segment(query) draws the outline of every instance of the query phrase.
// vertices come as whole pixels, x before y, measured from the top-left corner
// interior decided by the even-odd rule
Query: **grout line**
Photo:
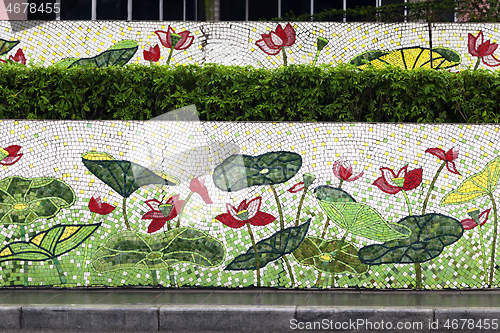
[[[201,304],[211,296],[214,292],[213,290],[198,304]]]
[[[112,295],[113,293],[114,292],[110,292],[109,294],[98,300],[91,304],[98,304],[96,303],[100,302],[106,298]]]

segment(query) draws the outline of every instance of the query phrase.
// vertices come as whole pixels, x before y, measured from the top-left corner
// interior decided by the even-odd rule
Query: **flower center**
[[[148,254],[147,257],[148,260],[154,261],[158,260],[162,258],[162,253],[158,252],[152,252]]]
[[[4,149],[0,147],[0,153],[1,153],[7,156],[9,155],[9,152]]]
[[[320,256],[320,260],[326,262],[330,262],[332,260],[332,256],[329,254],[323,254]]]
[[[27,204],[23,203],[18,203],[14,205],[13,208],[13,209],[21,211],[22,210],[26,209],[28,206]]]
[[[475,221],[477,222],[479,219],[479,209],[477,208],[474,208],[467,210],[468,215]]]
[[[402,188],[404,185],[405,178],[401,177],[397,177],[399,178],[393,178],[392,180],[397,186]]]
[[[248,210],[243,210],[239,212],[238,211],[237,216],[243,220],[248,220],[248,214],[249,216]]]
[[[260,174],[267,174],[269,171],[269,169],[265,168],[266,169],[262,169],[260,172]]]

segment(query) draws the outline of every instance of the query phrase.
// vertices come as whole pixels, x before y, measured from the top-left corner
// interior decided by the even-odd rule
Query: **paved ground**
[[[341,290],[306,291],[271,290],[177,290],[143,289],[27,290],[0,290],[0,332],[223,332],[500,332],[500,291],[375,291]]]

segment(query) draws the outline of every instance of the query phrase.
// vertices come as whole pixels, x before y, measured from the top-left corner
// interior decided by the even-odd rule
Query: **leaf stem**
[[[282,53],[284,62],[284,66],[287,66],[287,57],[286,52],[284,47],[282,47]]]
[[[295,282],[292,269],[290,264],[286,256],[281,257],[283,258],[285,262],[288,269],[291,281],[291,287],[294,287],[295,283]]]
[[[58,257],[53,257],[52,260],[55,266],[58,273],[61,284],[66,284],[67,282],[66,278],[64,275],[64,273],[60,263],[57,258]]]
[[[124,196],[123,200],[123,204],[122,209],[125,222],[127,229],[131,231],[131,230],[128,220],[126,208],[126,199]]]
[[[276,201],[278,209],[278,210],[280,217],[280,224],[281,230],[284,230],[284,224],[282,208],[279,200],[278,195],[273,185],[270,185],[272,191],[273,191]]]
[[[426,197],[424,201],[422,211],[422,215],[426,214],[425,213],[430,196],[436,182],[440,173],[443,169],[446,164],[446,160],[445,162],[443,162],[439,169],[437,171],[430,185],[430,187]]]
[[[260,278],[260,269],[258,257],[258,254],[256,246],[255,239],[253,234],[249,223],[246,223],[248,230],[249,233],[251,238],[252,244],[254,250],[256,262],[257,278],[257,287],[260,287],[261,283]]]
[[[492,246],[491,251],[490,273],[488,287],[491,288],[493,282],[494,272],[495,257],[496,249],[496,245],[498,230],[497,210],[496,203],[494,199],[493,195],[490,191],[489,195],[492,202],[493,209],[494,215],[494,229]]]
[[[480,242],[482,254],[483,267],[484,273],[485,282],[488,284],[488,280],[487,275],[488,275],[486,259],[485,250],[483,241],[482,230],[481,225],[478,225],[479,234],[480,238]]]
[[[414,264],[416,275],[416,289],[422,289],[422,273],[421,264],[418,262]]]
[[[474,70],[477,70],[479,66],[481,58],[482,57],[476,57],[478,58],[475,65]]]
[[[338,261],[340,254],[340,252],[341,250],[347,235],[347,233],[346,231],[339,243],[336,250],[336,254],[332,265],[334,268]],[[332,287],[335,287],[335,274],[336,273],[332,272]]]
[[[297,214],[296,219],[295,226],[298,226],[299,224],[299,222],[301,211],[305,197],[307,193],[308,189],[306,186],[304,189],[304,192],[300,200]]]
[[[324,237],[326,234],[327,229],[329,225],[330,221],[329,217],[327,217],[327,221],[323,230],[322,235],[321,233],[321,238],[325,238]]]
[[[184,211],[185,206],[190,199],[194,192],[191,191],[189,195],[187,197],[183,204],[179,213],[179,216],[176,227],[178,228],[180,225],[181,218]]]

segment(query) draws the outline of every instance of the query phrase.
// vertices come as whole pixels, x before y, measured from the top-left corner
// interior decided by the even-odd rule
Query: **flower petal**
[[[495,57],[495,56],[492,55],[488,55],[481,58],[484,64],[485,64],[490,67],[495,67],[500,65],[500,60]]]
[[[204,182],[202,179],[201,181],[197,178],[196,178],[191,181],[190,186],[190,190],[193,192],[198,193],[207,204],[211,204],[213,203],[208,193],[208,190],[206,186],[204,186]]]
[[[448,161],[447,163],[446,161],[446,166],[449,171],[454,174],[460,175],[460,174],[456,168],[455,163],[452,161]]]
[[[17,145],[12,145],[5,148],[5,149],[9,154],[10,155],[17,155],[17,154],[21,148],[21,146]]]
[[[469,53],[473,56],[479,56],[479,53],[475,50],[477,49],[476,44],[477,38],[478,40],[479,34],[476,38],[475,36],[469,33],[468,36],[468,49]]]
[[[242,221],[242,219],[238,217],[237,212],[238,214],[238,210],[235,209],[232,205],[228,204],[226,204],[227,210],[230,216],[232,216],[232,218],[238,221]]]
[[[382,173],[382,177],[383,177],[386,184],[393,187],[399,187],[392,179],[399,177],[399,173],[400,175],[402,168],[399,172],[397,176],[394,173],[391,169],[383,167],[384,168],[380,168],[380,170]],[[406,170],[405,173],[406,175]]]
[[[297,193],[301,191],[305,188],[304,183],[305,182],[300,182],[296,184],[293,187],[288,190],[288,192],[293,193]]]
[[[398,193],[401,189],[400,187],[394,186],[389,185],[385,180],[383,176],[379,178],[372,184],[375,185],[384,192],[390,194],[394,194]]]
[[[284,30],[287,36],[287,39],[284,45],[285,46],[287,47],[292,45],[295,43],[296,37],[295,31],[290,23],[288,23]]]
[[[467,219],[460,221],[460,222],[465,230],[470,230],[477,226],[477,223],[472,219]]]
[[[145,204],[149,206],[151,210],[157,211],[161,211],[159,209],[159,204],[160,206],[161,202],[155,199],[151,199],[144,202]]]
[[[267,213],[261,212],[259,211],[254,217],[246,221],[252,225],[257,226],[264,226],[271,223],[277,219],[273,216]]]
[[[421,184],[422,180],[422,175],[423,171],[422,168],[418,168],[408,172],[405,178],[403,187],[402,189],[406,191],[415,189],[417,187]]]
[[[273,44],[277,47],[282,47],[286,41],[283,39],[277,34],[273,32],[270,33],[270,37],[271,39]]]
[[[453,161],[458,157],[459,153],[459,147],[457,146],[452,148],[446,152],[445,157],[446,161]]]
[[[106,215],[110,213],[116,209],[116,207],[107,203],[102,202],[101,209],[97,213],[101,215]]]
[[[153,219],[153,220],[148,227],[147,233],[151,233],[155,232],[161,229],[165,224],[167,220],[166,218],[159,218],[157,219]]]
[[[489,214],[491,210],[491,207],[490,209],[483,211],[479,216],[479,225],[483,225],[487,222]]]
[[[23,155],[22,152],[21,154],[15,155],[10,155],[1,160],[0,163],[2,165],[6,165],[6,166],[15,164]]]
[[[167,32],[159,30],[157,31],[155,31],[155,33],[158,37],[159,38],[161,43],[164,47],[171,48],[170,32]]]
[[[340,166],[342,162],[342,159],[341,159],[339,160],[338,160],[334,163],[333,170],[334,175],[339,179],[342,179],[340,173]]]
[[[430,148],[425,151],[427,153],[429,153],[437,157],[441,160],[445,161],[446,159],[446,155],[443,149],[437,148]]]
[[[364,172],[363,170],[361,173],[356,176],[349,179],[346,179],[346,181],[351,182],[356,180],[363,176]]]
[[[152,210],[143,215],[142,219],[165,219],[166,222],[167,218],[163,215],[161,211]]]
[[[243,227],[246,223],[248,221],[243,221],[234,219],[232,215],[227,213],[224,213],[219,215],[215,218],[218,220],[229,227],[235,229]]]
[[[261,204],[262,197],[258,197],[248,202],[247,208],[248,214],[248,219],[246,220],[250,220],[259,212]]]
[[[264,39],[256,41],[256,44],[263,52],[269,55],[275,55],[279,53],[281,49],[279,48],[271,48],[266,44]]]
[[[188,48],[192,43],[194,39],[194,36],[190,36],[190,31],[185,30],[187,31],[180,32],[179,34],[181,37],[181,38],[176,44],[174,48],[174,49],[179,50],[184,50]]]

